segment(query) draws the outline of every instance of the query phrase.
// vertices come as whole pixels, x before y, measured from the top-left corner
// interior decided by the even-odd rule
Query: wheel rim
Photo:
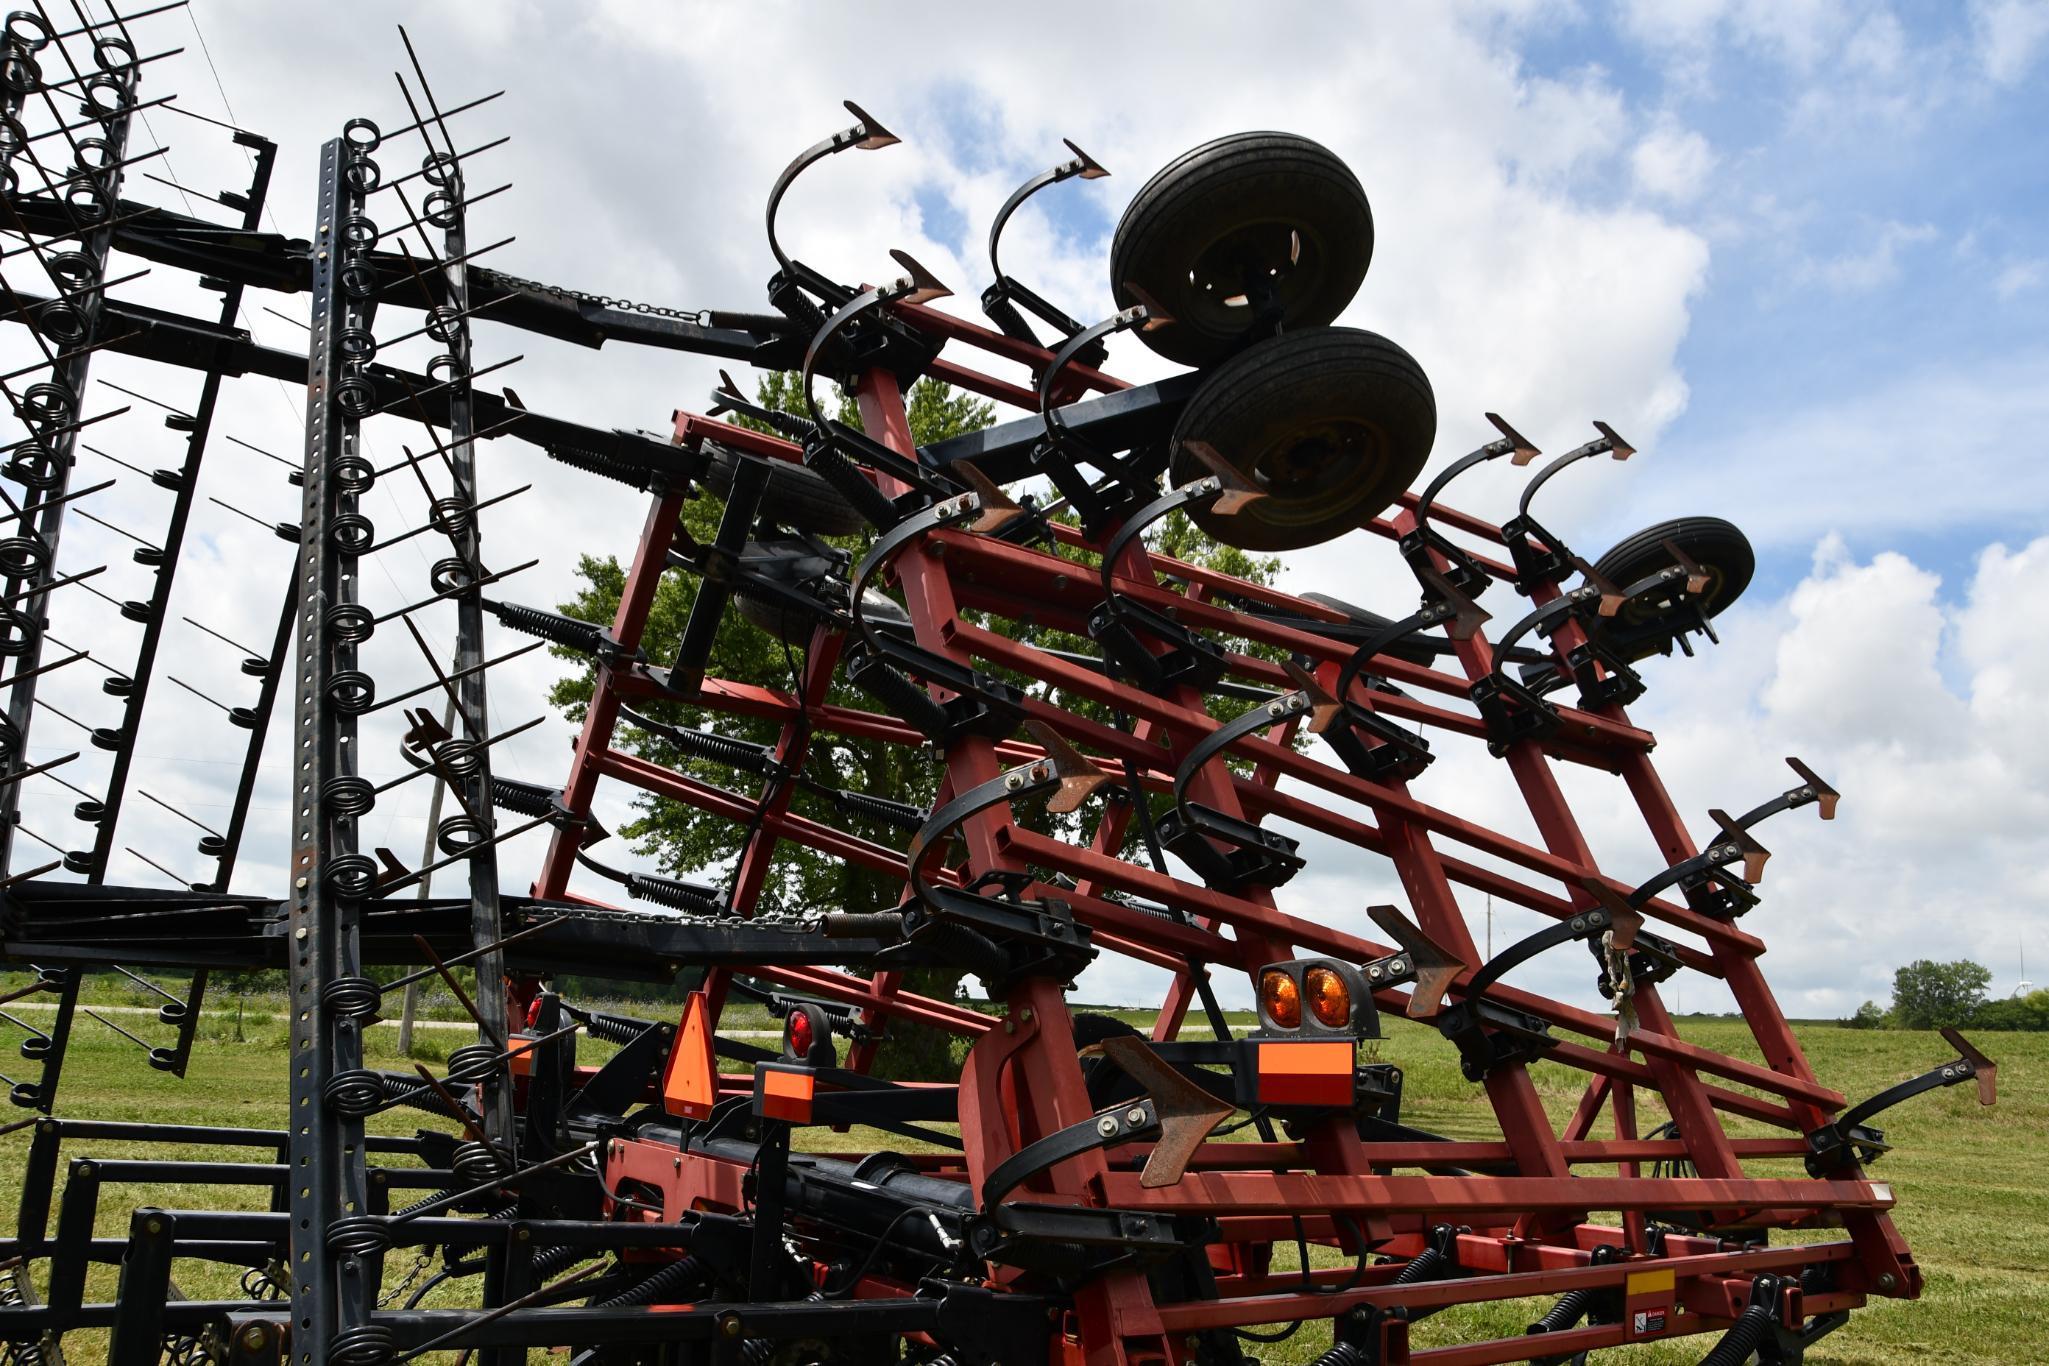
[[[1211,328],[1240,329],[1251,325],[1256,315],[1252,291],[1255,284],[1272,293],[1283,314],[1289,314],[1318,287],[1324,273],[1324,254],[1315,236],[1293,221],[1275,220],[1241,225],[1217,237],[1198,254],[1187,275],[1189,317],[1180,320]]]

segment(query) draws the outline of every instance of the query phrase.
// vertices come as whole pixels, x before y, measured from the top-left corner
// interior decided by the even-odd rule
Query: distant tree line
[[[1988,1000],[1986,994],[1992,978],[1989,969],[1969,960],[1942,962],[1922,959],[1896,969],[1890,1009],[1869,1000],[1841,1024],[1855,1029],[1889,1028],[1930,1029],[1967,1026],[1989,1030],[2049,1031],[2049,989],[2039,989],[2020,996]]]

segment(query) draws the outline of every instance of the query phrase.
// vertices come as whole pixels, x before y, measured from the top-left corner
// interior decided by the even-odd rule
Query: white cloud
[[[2031,259],[2008,264],[2001,269],[1994,280],[1994,290],[2002,300],[2010,299],[2017,295],[2041,286],[2049,277],[2049,263],[2041,259]]]
[[[1640,191],[1675,204],[1689,204],[1700,196],[1719,159],[1705,137],[1695,130],[1681,128],[1669,122],[1659,122],[1635,145],[1630,158],[1633,177]]]
[[[1832,290],[1845,294],[1869,292],[1896,280],[1901,272],[1901,259],[1904,249],[1931,241],[1939,234],[1933,225],[1888,221],[1880,224],[1866,246],[1808,263],[1804,268],[1804,275]]]
[[[2012,85],[2026,75],[2049,42],[2049,5],[2040,0],[1975,0],[1970,10],[1977,57],[1986,75],[1997,84]]]

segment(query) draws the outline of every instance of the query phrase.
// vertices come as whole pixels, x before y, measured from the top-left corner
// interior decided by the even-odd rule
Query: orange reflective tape
[[[707,996],[702,991],[691,993],[686,1000],[676,1040],[664,1071],[663,1090],[665,1109],[671,1114],[700,1119],[708,1117],[717,1099],[718,1078],[715,1066]]]
[[[756,1112],[765,1117],[798,1124],[810,1123],[816,1084],[816,1075],[807,1069],[784,1068],[773,1065],[762,1065],[756,1071]]]
[[[1261,1043],[1257,1045],[1258,1097],[1263,1104],[1347,1107],[1353,1102],[1354,1044],[1348,1040]]]

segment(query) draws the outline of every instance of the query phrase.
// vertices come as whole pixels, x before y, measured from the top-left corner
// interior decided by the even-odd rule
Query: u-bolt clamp
[[[829,303],[838,304],[853,296],[854,291],[793,260],[782,247],[775,230],[780,202],[798,176],[825,157],[849,150],[877,150],[897,144],[900,140],[851,100],[842,103],[858,122],[810,146],[789,163],[775,181],[767,201],[765,220],[768,241],[779,267],[778,277],[771,285],[771,299],[798,323],[816,327],[818,311],[796,293],[796,287],[807,289]]]
[[[1081,325],[1021,282],[1002,272],[998,249],[1001,236],[1012,215],[1030,197],[1045,187],[1075,178],[1090,180],[1109,176],[1109,172],[1069,139],[1062,140],[1075,156],[1027,180],[1013,192],[995,216],[988,238],[988,251],[994,282],[980,299],[984,312],[1006,336],[1037,346],[1041,343],[1019,309],[1026,310],[1069,340],[1084,329]],[[1099,368],[1107,354],[1100,338],[1077,354],[1076,363]]]
[[[1721,919],[1733,919],[1759,903],[1753,888],[1760,881],[1770,852],[1749,833],[1754,825],[1778,813],[1814,804],[1823,820],[1832,820],[1841,795],[1797,757],[1788,756],[1785,761],[1803,781],[1733,819],[1719,808],[1708,811],[1722,835],[1693,857],[1677,862],[1634,889],[1626,900],[1631,907],[1641,907],[1663,890],[1677,885],[1695,911]],[[1728,871],[1740,863],[1741,873]]]
[[[1298,841],[1257,824],[1190,800],[1186,789],[1197,773],[1239,740],[1271,726],[1308,718],[1312,704],[1308,693],[1297,690],[1256,705],[1208,733],[1187,752],[1175,770],[1172,789],[1174,807],[1157,824],[1161,844],[1190,866],[1210,887],[1228,891],[1250,885],[1271,888],[1284,884],[1305,865],[1298,853]]]
[[[1806,1168],[1811,1176],[1826,1179],[1852,1164],[1867,1165],[1889,1149],[1882,1131],[1865,1123],[1873,1116],[1913,1096],[1934,1089],[1956,1085],[1970,1079],[1976,1082],[1979,1104],[1988,1108],[1996,1103],[1997,1065],[1953,1028],[1945,1027],[1939,1032],[1958,1052],[1957,1058],[1923,1074],[1882,1091],[1807,1134]]]
[[[1470,452],[1446,467],[1426,486],[1414,509],[1415,527],[1398,541],[1398,549],[1420,580],[1424,566],[1433,566],[1431,551],[1443,555],[1451,565],[1444,577],[1461,592],[1476,597],[1489,585],[1488,575],[1472,556],[1431,527],[1429,518],[1436,499],[1455,478],[1478,465],[1507,455],[1515,466],[1525,465],[1542,453],[1499,415],[1491,412],[1484,415],[1502,436]],[[1435,587],[1427,578],[1423,584],[1428,595]]]
[[[1537,521],[1530,510],[1534,497],[1543,486],[1566,467],[1611,451],[1616,462],[1627,460],[1636,451],[1604,422],[1593,422],[1600,436],[1552,460],[1530,480],[1519,499],[1517,516],[1502,526],[1502,535],[1517,570],[1516,590],[1528,596],[1544,585],[1560,583],[1578,563],[1564,541]]]
[[[879,531],[894,525],[901,515],[897,505],[872,484],[856,463],[868,464],[931,497],[943,497],[950,489],[927,472],[914,458],[904,456],[875,439],[827,417],[816,402],[813,382],[820,364],[839,353],[841,337],[857,322],[878,316],[887,305],[900,301],[917,303],[948,296],[947,288],[904,251],[892,249],[891,255],[907,272],[886,285],[873,286],[848,299],[817,327],[804,353],[798,385],[813,429],[805,444],[804,461],[824,478]]]
[[[1189,448],[1216,471],[1159,496],[1129,515],[1103,548],[1099,569],[1104,602],[1089,616],[1088,633],[1125,674],[1153,693],[1173,685],[1188,685],[1207,692],[1222,678],[1227,663],[1223,652],[1214,642],[1198,635],[1163,612],[1121,593],[1116,586],[1115,567],[1150,526],[1180,508],[1217,506],[1229,513],[1264,496],[1243,483],[1207,446],[1192,442]],[[1167,645],[1165,652],[1155,654],[1148,641]]]
[[[1159,307],[1143,302],[1072,334],[1055,352],[1038,378],[1037,398],[1045,437],[1032,451],[1033,464],[1053,482],[1081,518],[1084,531],[1093,536],[1111,513],[1130,505],[1150,489],[1151,479],[1136,458],[1127,459],[1097,449],[1067,428],[1057,401],[1062,373],[1092,347],[1099,346],[1108,336],[1127,330],[1153,331],[1174,321]],[[1085,464],[1104,473],[1101,482],[1092,482],[1079,468]]]

